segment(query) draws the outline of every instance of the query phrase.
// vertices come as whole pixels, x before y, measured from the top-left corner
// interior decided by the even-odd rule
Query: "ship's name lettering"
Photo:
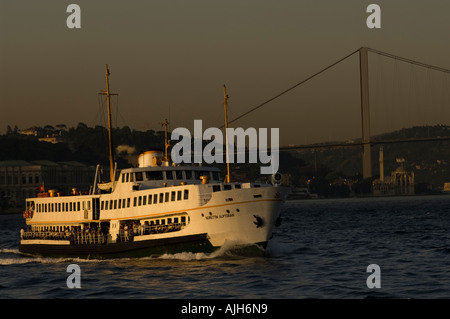
[[[228,214],[215,215],[211,215],[204,217],[208,220],[214,219],[225,218],[235,217],[236,216],[232,213],[226,213]]]

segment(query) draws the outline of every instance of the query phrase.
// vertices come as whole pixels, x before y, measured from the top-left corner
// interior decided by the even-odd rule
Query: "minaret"
[[[384,182],[384,163],[383,148],[381,145],[379,153],[380,173],[380,180],[383,184]]]

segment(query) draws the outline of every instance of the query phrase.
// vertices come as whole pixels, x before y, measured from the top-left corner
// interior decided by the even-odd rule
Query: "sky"
[[[229,116],[231,120],[363,46],[450,70],[450,2],[446,0],[417,1],[413,0],[319,0],[295,0],[186,1],[48,0],[0,0],[0,133],[5,133],[8,125],[22,129],[37,126],[65,124],[70,128],[82,122],[90,126],[105,125],[104,113],[105,103],[98,94],[105,86],[105,64],[110,65],[110,91],[120,94],[112,98],[115,125],[141,130],[160,130],[164,119],[169,119],[171,129],[185,127],[193,131],[194,119],[203,119],[203,129],[223,125],[223,85],[227,86]],[[280,146],[357,138],[361,136],[361,127],[358,53],[328,71],[234,123],[232,127],[280,128]],[[433,72],[369,53],[371,120],[371,134],[377,134],[411,125],[450,124],[450,74]],[[77,3],[81,9],[81,29],[67,28],[67,5]],[[377,3],[381,9],[381,29],[367,28],[367,5]]]

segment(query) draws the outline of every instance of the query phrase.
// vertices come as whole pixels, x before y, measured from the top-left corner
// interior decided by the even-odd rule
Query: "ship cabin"
[[[207,184],[211,182],[217,183],[221,183],[220,169],[214,167],[192,166],[170,166],[163,156],[159,151],[148,151],[139,155],[139,163],[137,168],[130,168],[122,170],[115,184],[114,191],[135,191],[156,188],[193,184]]]
[[[190,166],[168,166],[166,167],[159,167],[137,168],[123,169],[117,182],[116,187],[120,185],[131,185],[134,191],[139,190],[189,184],[205,184],[211,182],[220,183],[220,169],[212,167]]]

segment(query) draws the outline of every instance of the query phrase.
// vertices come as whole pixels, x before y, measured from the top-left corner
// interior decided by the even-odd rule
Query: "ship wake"
[[[236,257],[243,256],[247,257],[252,256],[261,256],[265,254],[264,248],[257,245],[243,246],[237,242],[231,241],[226,241],[221,247],[214,251],[210,253],[198,252],[186,252],[171,254],[166,253],[157,258],[162,259],[168,259],[188,261],[193,260],[205,260],[224,257]]]
[[[69,261],[73,261],[73,258],[54,258],[38,257],[25,254],[21,253],[18,249],[12,249],[4,248],[0,250],[0,266],[4,266],[13,265],[33,263],[50,264],[61,263]]]

